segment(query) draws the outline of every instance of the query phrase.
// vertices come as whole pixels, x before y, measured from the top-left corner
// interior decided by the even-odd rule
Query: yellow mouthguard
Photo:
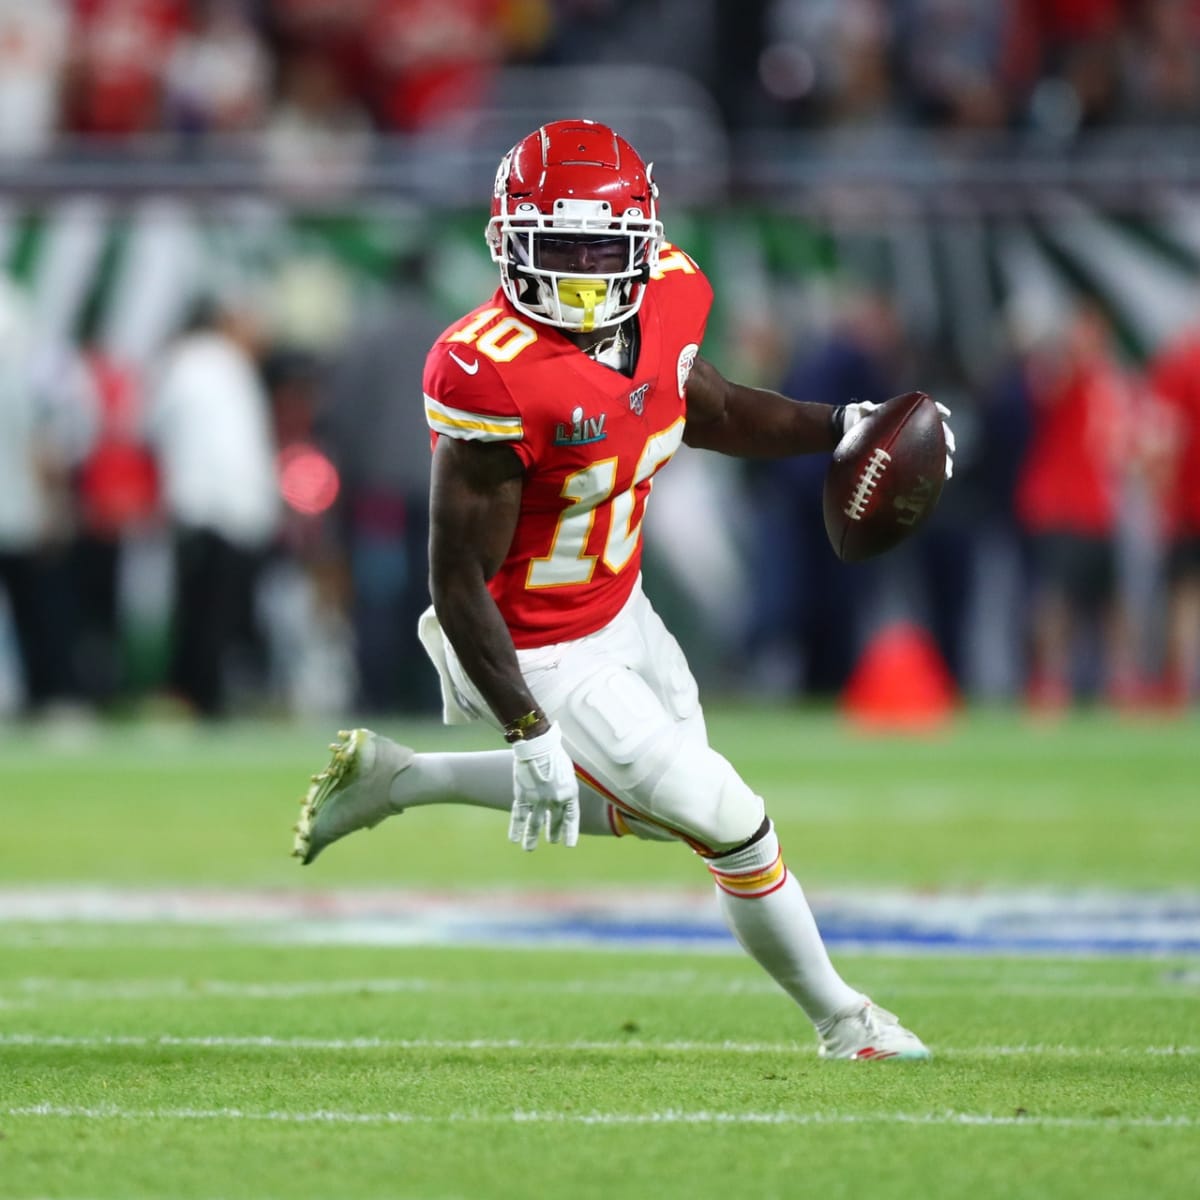
[[[583,332],[589,332],[594,328],[595,308],[605,299],[607,292],[607,281],[583,278],[579,279],[569,279],[565,278],[558,281],[557,288],[558,296],[561,303],[571,307],[584,309],[585,313],[581,328]]]

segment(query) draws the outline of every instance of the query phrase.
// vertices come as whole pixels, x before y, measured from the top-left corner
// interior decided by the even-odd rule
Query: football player
[[[495,294],[445,331],[427,355],[424,409],[432,432],[431,607],[421,620],[420,637],[441,677],[446,722],[484,721],[501,733],[512,749],[477,753],[418,754],[363,728],[339,735],[330,764],[312,781],[297,828],[295,854],[308,864],[331,842],[417,804],[467,803],[510,812],[509,839],[532,851],[541,837],[572,846],[580,833],[684,842],[711,872],[726,919],[740,943],[802,1008],[817,1030],[821,1054],[832,1058],[923,1059],[930,1053],[918,1038],[839,976],[827,954],[800,884],[788,871],[765,803],[708,742],[697,687],[679,646],[653,609],[641,587],[642,522],[653,479],[682,443],[732,455],[766,457],[831,451],[868,406],[807,404],[728,381],[699,354],[713,293],[701,269],[683,250],[664,241],[652,171],[626,141],[601,123],[573,119],[547,124],[518,143],[498,166],[486,238],[501,279]]]

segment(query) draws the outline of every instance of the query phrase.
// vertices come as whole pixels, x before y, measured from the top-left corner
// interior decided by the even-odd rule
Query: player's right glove
[[[835,410],[834,417],[837,436],[839,440],[847,434],[863,419],[878,408],[879,404],[867,401],[858,401],[842,406]]]
[[[536,737],[513,742],[513,784],[514,796],[509,829],[509,841],[521,844],[527,852],[536,849],[540,834],[545,831],[548,842],[562,842],[569,847],[577,845],[580,819],[578,782],[572,761],[563,745],[559,727],[552,724],[546,732]]]

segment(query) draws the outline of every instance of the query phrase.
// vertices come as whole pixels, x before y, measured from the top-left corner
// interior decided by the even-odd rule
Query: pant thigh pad
[[[698,744],[684,723],[667,710],[652,688],[633,671],[615,666],[596,675],[566,699],[558,715],[571,753],[579,764],[636,810],[712,849],[733,847],[753,836],[763,818],[763,802],[738,775],[730,763],[706,744]]]

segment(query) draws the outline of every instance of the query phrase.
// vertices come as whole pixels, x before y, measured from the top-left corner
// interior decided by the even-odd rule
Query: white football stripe
[[[46,1104],[0,1107],[0,1115],[11,1117],[43,1117],[91,1120],[259,1121],[298,1124],[426,1125],[461,1124],[552,1124],[597,1126],[698,1125],[860,1125],[883,1124],[950,1126],[1109,1129],[1130,1127],[1194,1129],[1198,1119],[1187,1115],[1109,1117],[1012,1115],[950,1111],[926,1113],[883,1112],[854,1114],[835,1112],[739,1112],[671,1109],[639,1113],[594,1112],[583,1113],[549,1110],[517,1110],[502,1113],[456,1112],[440,1115],[400,1111],[358,1112],[320,1109],[309,1111],[175,1108],[163,1109],[126,1109],[115,1106],[73,1106]]]

